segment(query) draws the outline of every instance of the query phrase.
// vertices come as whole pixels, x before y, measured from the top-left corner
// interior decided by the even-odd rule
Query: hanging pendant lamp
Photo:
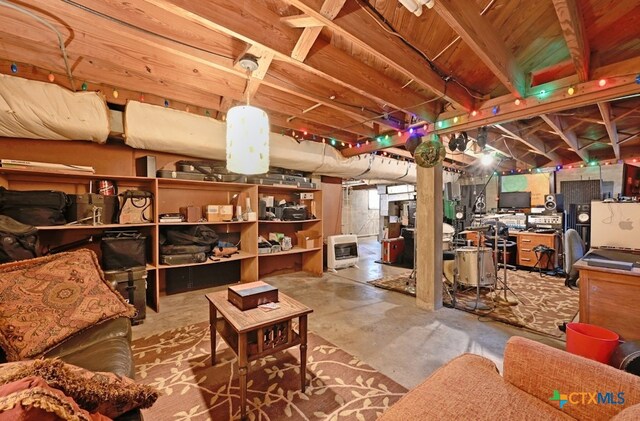
[[[249,104],[249,87],[251,79],[251,73],[258,68],[257,59],[251,55],[244,55],[239,62],[240,66],[247,71],[248,79],[246,91],[247,95],[247,104],[233,107],[228,111],[226,120],[227,124],[226,129],[226,164],[227,170],[234,173],[249,175],[267,173],[269,168],[269,139],[270,129],[268,116],[264,111]]]

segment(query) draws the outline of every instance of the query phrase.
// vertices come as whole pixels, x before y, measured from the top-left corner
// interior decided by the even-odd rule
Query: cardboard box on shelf
[[[208,222],[216,222],[231,221],[233,218],[233,205],[206,205],[205,210],[206,216]]]
[[[297,243],[298,247],[309,249],[313,248],[317,248],[321,247],[322,243],[322,236],[320,232],[313,230],[302,230],[296,232],[297,239]]]

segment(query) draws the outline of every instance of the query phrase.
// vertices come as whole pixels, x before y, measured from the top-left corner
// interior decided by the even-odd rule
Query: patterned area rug
[[[469,310],[466,305],[474,306],[476,298],[476,288],[467,288],[457,292],[456,297],[457,301],[455,308],[466,311],[557,338],[563,338],[565,334],[558,329],[558,325],[572,320],[578,311],[579,303],[579,292],[565,287],[563,278],[548,276],[541,277],[537,272],[531,273],[524,270],[508,271],[508,284],[513,293],[509,293],[508,298],[517,298],[519,304],[515,306],[496,306],[488,295],[490,291],[486,288],[481,289],[480,302],[492,307],[488,310]],[[408,275],[399,275],[368,282],[375,286],[415,296],[415,292],[408,286]],[[450,296],[444,291],[443,303],[447,306],[452,307]]]
[[[248,376],[248,416],[250,420],[272,421],[277,420],[374,420],[405,393],[406,389],[324,339],[310,332],[308,338],[307,388],[304,394],[300,392],[299,355],[297,347],[251,363]],[[154,406],[144,412],[145,419],[157,421],[168,420],[204,420],[223,421],[240,419],[238,369],[235,355],[222,340],[218,339],[217,366],[211,367],[209,323],[201,323],[135,340],[132,345],[137,369],[136,380],[159,388],[162,394]]]

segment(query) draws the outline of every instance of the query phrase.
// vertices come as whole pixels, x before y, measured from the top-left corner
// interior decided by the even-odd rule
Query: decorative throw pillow
[[[82,408],[92,413],[97,412],[109,417],[114,418],[136,408],[147,408],[153,405],[159,396],[156,389],[150,386],[139,384],[128,378],[105,372],[92,372],[56,359],[39,359],[30,361],[24,361],[0,365],[0,385],[12,382],[22,378],[34,376],[43,378],[49,386],[59,390],[71,398]]]
[[[18,420],[25,421],[57,421],[61,420],[78,421],[108,421],[108,418],[98,413],[92,414],[82,409],[69,397],[60,391],[50,387],[41,377],[28,377],[0,386],[0,421]]]
[[[82,249],[77,251],[15,262],[0,265],[0,345],[4,350],[10,362],[38,356],[73,335],[96,324],[121,316],[132,317],[135,311],[105,280],[94,252],[88,249]]]

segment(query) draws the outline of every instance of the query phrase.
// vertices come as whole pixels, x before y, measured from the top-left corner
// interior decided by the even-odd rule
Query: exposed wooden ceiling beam
[[[581,148],[578,142],[577,136],[573,130],[568,130],[565,128],[569,125],[557,115],[543,114],[540,117],[552,128],[556,135],[558,135],[571,149],[574,152],[585,162],[589,162],[589,156],[588,152],[585,148]]]
[[[385,149],[388,153],[393,154],[407,158],[412,159],[413,159],[413,156],[408,150],[394,147],[395,148],[389,148]]]
[[[322,27],[320,26],[314,26],[310,27],[305,27],[294,48],[291,54],[291,57],[296,60],[303,62],[307,56],[311,48],[320,34]],[[342,8],[347,0],[325,0],[321,6],[320,13],[328,19],[333,20]]]
[[[141,29],[137,30],[91,15],[95,24],[95,19],[100,19],[99,31],[95,26],[93,31],[99,35],[103,29],[116,30],[129,37],[142,38],[147,42],[159,42],[157,37],[149,34],[165,34],[176,42],[165,44],[175,49],[184,46],[191,46],[195,48],[185,50],[192,54],[200,54],[198,59],[206,59],[207,65],[214,66],[218,70],[245,78],[244,72],[233,66],[234,61],[246,47],[245,42],[200,24],[193,25],[191,21],[176,15],[147,1],[137,1],[134,7],[128,0],[76,0],[86,11],[91,10],[124,22],[132,24]],[[367,119],[375,115],[363,109],[375,109],[385,101],[376,97],[362,95],[328,77],[324,77],[289,58],[290,64],[281,62],[272,62],[270,69],[274,67],[285,70],[274,73],[274,77],[265,76],[270,80],[262,82],[287,93],[320,103],[346,114],[355,119]],[[60,3],[53,4],[58,19],[67,19],[69,28],[76,18],[64,18],[80,13],[82,10]],[[184,69],[199,69],[202,63],[185,64]],[[163,61],[170,63],[174,62],[172,55],[165,55]],[[412,100],[420,101],[424,98],[416,95],[416,98],[407,98],[407,103]],[[339,101],[330,101],[329,97],[337,94]],[[110,39],[113,35],[104,35],[101,39]],[[267,49],[260,56],[274,51]],[[235,18],[243,19],[240,12]],[[258,49],[259,44],[249,44]]]
[[[589,80],[590,50],[589,44],[583,22],[579,5],[577,0],[553,0],[553,2],[560,24],[567,45],[580,81],[584,82]]]
[[[440,75],[424,63],[424,59],[406,45],[397,37],[382,30],[376,21],[361,8],[358,2],[352,1],[346,3],[341,13],[333,20],[327,18],[320,12],[317,0],[284,0],[288,3],[297,8],[305,14],[312,17],[325,24],[326,27],[357,45],[365,51],[383,61],[392,68],[406,75],[422,86],[431,90],[438,96],[442,96],[458,108],[470,110],[474,103],[473,97],[460,86],[454,83],[447,84]]]
[[[524,105],[515,105],[511,94],[489,100],[482,104],[475,117],[468,114],[460,114],[458,123],[454,123],[452,119],[444,121],[440,124],[427,124],[427,132],[446,133],[466,131],[482,126],[535,117],[545,113],[557,112],[594,104],[603,101],[608,101],[640,93],[640,87],[635,80],[635,75],[640,65],[640,57],[631,59],[598,68],[592,70],[593,79],[607,78],[607,85],[603,88],[593,81],[582,83],[577,83],[577,76],[564,82],[574,87],[575,94],[570,97],[562,87],[554,89],[544,96],[533,96],[526,99]],[[371,144],[354,150],[342,151],[345,156],[368,153],[378,149],[377,145]],[[495,114],[491,111],[494,106],[500,106],[499,113]],[[399,140],[394,138],[389,146],[395,145]],[[414,127],[423,127],[422,122]],[[535,132],[541,129],[535,127]]]
[[[508,123],[506,124],[497,124],[493,126],[506,134],[511,136],[534,150],[538,153],[545,156],[555,164],[561,163],[561,158],[554,152],[549,152],[544,142],[532,134],[525,138],[519,134],[520,130],[513,124]]]
[[[491,132],[488,133],[489,138],[487,144],[487,146],[498,151],[505,156],[510,157],[519,162],[520,162],[528,167],[534,167],[538,165],[534,157],[530,157],[526,156],[526,153],[522,153],[515,147],[507,148],[506,143],[504,137]]]
[[[618,134],[617,130],[616,123],[612,120],[613,116],[610,104],[607,102],[599,102],[598,107],[602,116],[608,136],[610,140],[616,159],[620,159],[620,148]]]
[[[296,28],[320,27],[325,26],[321,22],[314,18],[301,13],[300,15],[295,15],[283,17],[280,18],[281,22],[282,22],[291,27]]]
[[[495,29],[489,23],[486,18],[481,15],[476,3],[465,0],[436,0],[434,9],[447,24],[456,31],[464,41],[507,88],[515,95],[520,98],[525,97],[525,77],[515,58]]]
[[[353,90],[358,93],[373,99],[380,104],[387,104],[395,109],[413,112],[410,108],[420,102],[424,102],[425,98],[411,91],[403,90],[401,84],[374,70],[364,63],[354,59],[337,48],[327,45],[323,46],[322,59],[311,61],[309,56],[303,63],[291,58],[290,54],[297,42],[299,30],[282,24],[278,15],[259,2],[251,2],[251,13],[246,13],[233,2],[222,0],[210,0],[206,2],[197,2],[186,0],[145,0],[185,20],[241,40],[250,44],[270,49],[275,53],[275,59],[295,64],[316,75]],[[433,105],[430,112],[418,110],[417,115],[430,121],[435,117]],[[347,75],[337,65],[346,57],[351,59]],[[332,23],[318,12],[324,23]]]

